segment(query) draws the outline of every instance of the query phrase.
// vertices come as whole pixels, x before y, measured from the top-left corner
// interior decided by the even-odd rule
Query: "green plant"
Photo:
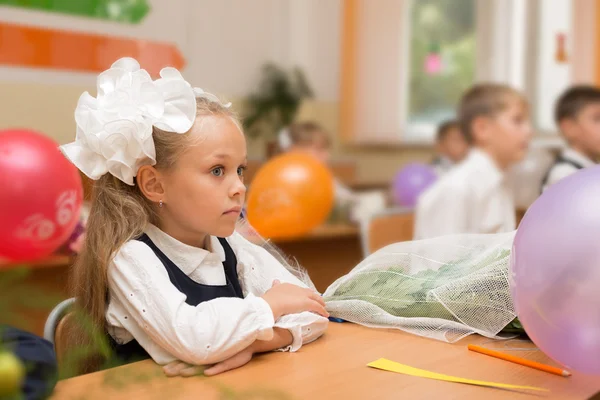
[[[253,138],[262,137],[272,140],[280,130],[292,123],[303,99],[313,97],[313,92],[303,72],[298,68],[294,68],[288,71],[274,64],[267,64],[263,67],[258,89],[247,98],[244,127],[249,137]]]
[[[490,253],[490,254],[474,263],[472,259],[467,258],[448,263],[437,269],[427,269],[407,274],[403,267],[392,267],[365,271],[358,273],[340,285],[331,296],[324,298],[326,302],[341,300],[360,300],[371,303],[392,316],[408,318],[420,317],[445,319],[456,322],[461,322],[444,304],[431,294],[434,289],[452,282],[455,284],[462,280],[463,290],[456,289],[450,300],[454,304],[460,304],[463,308],[463,314],[484,314],[495,308],[502,308],[502,299],[506,290],[490,288],[502,288],[506,278],[501,273],[495,274],[486,273],[478,276],[478,280],[463,279],[474,275],[510,255],[509,249]],[[515,318],[503,328],[503,333],[526,334],[519,320]],[[464,284],[469,285],[469,290],[464,290]],[[462,278],[457,274],[462,271]]]

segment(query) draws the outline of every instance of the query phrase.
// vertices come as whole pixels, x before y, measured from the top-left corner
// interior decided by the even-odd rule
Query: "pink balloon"
[[[518,229],[513,246],[511,265],[511,288],[517,314],[526,331],[535,344],[550,357],[574,370],[600,376],[600,166],[583,170],[551,186],[528,210]]]
[[[77,169],[60,153],[57,143],[42,134],[27,130],[6,130],[0,132],[0,255],[13,261],[32,260],[49,255],[61,246],[69,237],[78,221],[83,195],[81,179]]]

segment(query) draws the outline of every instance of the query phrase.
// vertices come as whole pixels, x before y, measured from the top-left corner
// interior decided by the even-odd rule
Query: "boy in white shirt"
[[[508,86],[490,83],[477,85],[463,95],[459,108],[459,120],[464,133],[473,147],[466,159],[442,177],[420,197],[416,208],[415,239],[422,239],[451,234],[466,233],[492,233],[507,232],[516,229],[514,201],[506,177],[506,172],[509,167],[525,157],[531,136],[527,101],[522,94]]]
[[[583,168],[594,166],[600,154],[600,90],[594,86],[573,86],[562,94],[556,103],[555,114],[555,120],[561,132],[568,143],[568,147],[562,151],[548,171],[542,182],[542,192],[553,184]]]
[[[436,139],[436,156],[432,162],[432,164],[438,174],[441,175],[445,173],[467,156],[470,147],[468,142],[462,132],[459,121],[455,120],[449,120],[441,124],[438,128]]]

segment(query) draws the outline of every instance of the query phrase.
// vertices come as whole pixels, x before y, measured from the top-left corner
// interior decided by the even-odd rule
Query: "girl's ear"
[[[136,179],[138,187],[145,197],[153,203],[159,203],[164,197],[164,193],[165,193],[160,172],[150,165],[146,165],[139,168]]]

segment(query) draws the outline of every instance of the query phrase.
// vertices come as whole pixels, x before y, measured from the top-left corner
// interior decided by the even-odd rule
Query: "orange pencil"
[[[499,352],[489,349],[474,345],[468,345],[469,350],[501,359],[525,366],[526,366],[554,374],[566,377],[571,376],[570,372],[565,370],[522,358],[507,354]]]

